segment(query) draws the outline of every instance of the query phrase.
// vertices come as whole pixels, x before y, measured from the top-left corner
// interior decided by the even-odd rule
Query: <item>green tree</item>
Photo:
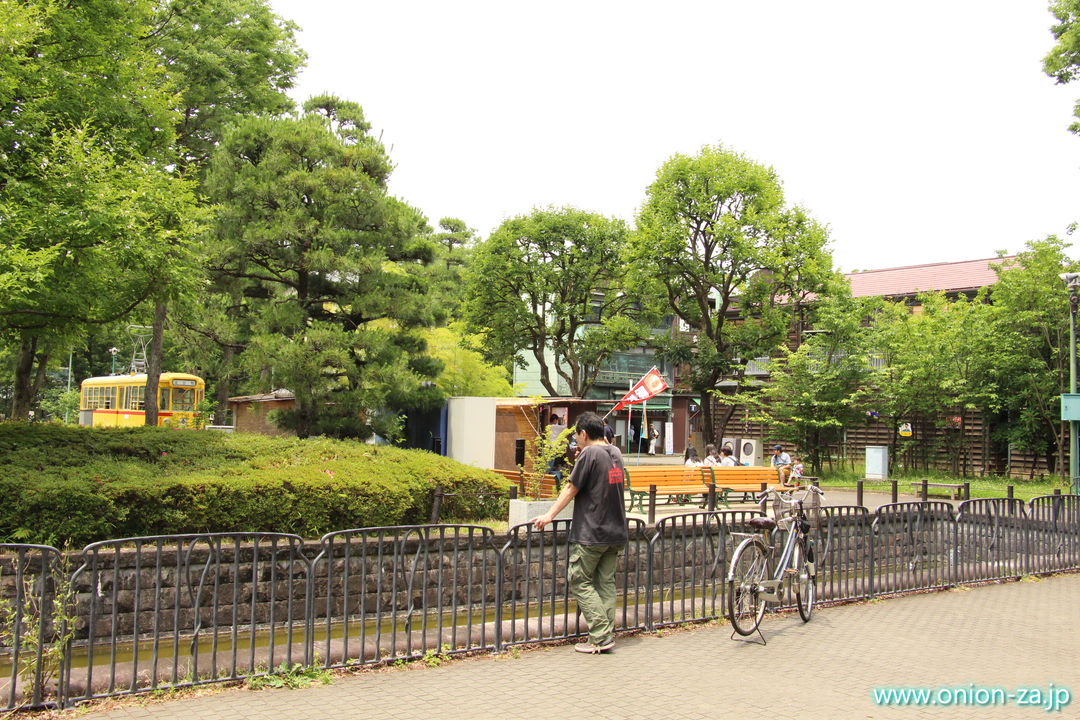
[[[1047,239],[1030,242],[1012,265],[1003,263],[995,267],[999,277],[991,294],[995,316],[995,340],[1001,349],[995,364],[1000,392],[1007,416],[1007,424],[998,431],[1005,441],[1013,443],[1019,448],[1042,456],[1053,473],[1059,466],[1057,462],[1065,457],[1066,429],[1060,418],[1060,395],[1067,387],[1069,372],[1068,340],[1069,298],[1057,274],[1064,272],[1076,272],[1080,267],[1065,254],[1069,244],[1051,235]],[[1067,463],[1060,467],[1062,474],[1067,473]]]
[[[128,312],[162,280],[164,268],[155,267],[165,245],[184,247],[190,235],[191,188],[167,172],[174,120],[169,93],[143,38],[150,32],[153,8],[147,0],[119,3],[104,0],[68,3],[47,0],[0,4],[0,42],[4,42],[0,72],[0,198],[0,340],[18,347],[13,380],[13,415],[25,418],[51,361],[80,328],[105,323]]]
[[[857,424],[864,416],[862,402],[867,393],[871,372],[868,337],[862,323],[870,314],[872,301],[853,299],[847,286],[837,284],[829,295],[820,300],[815,313],[814,331],[795,351],[782,347],[780,356],[769,363],[770,380],[759,389],[745,391],[735,398],[722,394],[721,400],[743,404],[751,408],[751,419],[766,422],[785,439],[794,442],[809,462],[814,474],[820,474],[823,463],[828,458],[829,446],[841,440],[844,428]]]
[[[294,40],[295,25],[281,19],[271,11],[267,0],[157,0],[155,26],[150,41],[175,95],[179,122],[177,126],[177,171],[200,178],[213,147],[220,141],[225,127],[241,116],[258,114],[277,115],[294,109],[294,102],[286,95],[306,57]],[[147,425],[157,425],[158,379],[165,345],[164,333],[170,305],[189,307],[202,299],[185,291],[185,283],[161,284],[153,296],[152,338],[148,355],[147,380],[144,401]],[[216,382],[221,407],[228,394],[228,380]],[[203,269],[193,262],[186,273],[191,281]]]
[[[125,316],[148,299],[154,306],[155,348],[161,348],[167,302],[199,284],[189,242],[200,217],[187,176],[197,174],[225,124],[241,113],[281,112],[293,106],[285,94],[304,58],[292,39],[295,27],[271,14],[267,0],[86,0],[77,4],[52,0],[0,3],[0,107],[7,122],[0,124],[0,303],[0,337],[20,347],[15,383],[16,415],[25,414],[47,362],[94,327]],[[148,421],[152,422],[157,397],[152,379],[147,390]],[[150,364],[160,366],[161,351],[154,351]]]
[[[1048,7],[1058,22],[1050,29],[1057,43],[1042,61],[1045,73],[1056,80],[1060,85],[1072,82],[1077,78],[1080,67],[1080,0],[1053,0]],[[1068,127],[1072,133],[1080,133],[1080,120],[1076,120]],[[1080,101],[1074,107],[1074,116],[1080,118]]]
[[[466,295],[465,282],[465,270],[471,260],[472,249],[476,242],[476,233],[461,220],[456,218],[446,217],[439,220],[439,232],[432,233],[431,238],[435,252],[435,260],[426,268],[429,275],[429,300],[437,312],[437,322],[445,324],[461,319],[461,309]]]
[[[1008,336],[1002,336],[995,322],[996,312],[986,303],[985,292],[971,299],[964,297],[951,299],[940,293],[925,293],[918,296],[913,307],[902,301],[880,303],[867,334],[875,363],[869,409],[877,412],[890,429],[891,463],[900,462],[902,448],[907,454],[906,464],[912,468],[929,469],[932,455],[941,450],[946,452],[957,474],[966,474],[970,468],[965,428],[970,411],[978,411],[987,419],[1001,407],[1001,395],[995,366],[1005,360],[1011,350]],[[946,429],[944,447],[935,445],[925,430],[933,426]],[[912,422],[914,435],[906,440],[899,437],[898,430],[902,422]]]
[[[479,335],[487,358],[498,364],[525,366],[519,353],[530,352],[539,367],[540,381],[550,395],[559,395],[558,378],[564,381],[571,395],[584,396],[595,380],[601,365],[612,353],[634,346],[648,336],[648,326],[633,299],[624,290],[627,268],[620,258],[627,231],[623,222],[572,208],[547,208],[507,220],[488,239],[477,246],[469,270],[466,315],[470,331]]]
[[[250,332],[238,357],[257,388],[288,387],[296,394],[297,406],[279,420],[302,436],[318,433],[345,436],[389,435],[398,425],[396,409],[431,406],[443,398],[429,380],[438,374],[439,364],[424,353],[424,341],[416,329],[432,323],[432,309],[426,301],[423,266],[433,258],[433,249],[424,234],[427,225],[418,212],[385,192],[392,165],[382,145],[371,133],[360,106],[327,95],[309,99],[299,117],[245,119],[227,133],[211,162],[205,185],[219,208],[209,263],[217,280],[240,305],[237,314]]]
[[[710,397],[720,381],[729,376],[741,390],[747,365],[757,358],[773,355],[802,324],[803,302],[809,293],[820,292],[833,275],[830,256],[825,249],[826,231],[800,209],[784,207],[781,184],[774,171],[722,147],[704,147],[697,156],[675,155],[659,169],[656,181],[649,187],[630,246],[634,275],[644,289],[642,294],[662,297],[688,331],[674,332],[661,341],[661,356],[689,367],[689,385],[702,399],[705,433],[709,442],[722,435],[735,406],[729,406],[726,415],[715,419]]]
[[[459,324],[448,327],[432,328],[423,333],[428,353],[442,364],[442,368],[434,381],[437,388],[446,396],[513,397],[514,391],[509,381],[509,374],[504,367],[491,365],[485,362],[481,354],[464,346],[464,340]]]
[[[278,115],[293,111],[296,105],[287,94],[307,57],[295,40],[296,25],[274,14],[268,0],[158,0],[152,47],[176,94],[179,122],[176,129],[180,163],[183,168],[203,168],[228,125],[246,115]]]

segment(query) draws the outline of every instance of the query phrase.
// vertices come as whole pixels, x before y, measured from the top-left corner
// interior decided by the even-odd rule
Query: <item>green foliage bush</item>
[[[499,475],[426,452],[319,438],[304,440],[151,428],[95,429],[46,424],[0,423],[0,541],[79,545],[104,539],[178,533],[277,531],[315,537],[331,530],[427,522],[433,488],[441,485],[446,492],[441,516],[473,521],[503,514],[506,483]]]

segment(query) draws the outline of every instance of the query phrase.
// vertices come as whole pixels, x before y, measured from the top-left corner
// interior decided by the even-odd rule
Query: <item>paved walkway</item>
[[[231,690],[203,697],[82,715],[85,720],[136,718],[183,720],[374,718],[386,719],[527,718],[738,718],[774,720],[778,717],[821,718],[1027,718],[1076,716],[1080,699],[1080,573],[1030,582],[1015,582],[821,609],[806,626],[794,615],[769,617],[763,627],[768,646],[731,641],[728,626],[711,626],[664,634],[620,638],[613,654],[583,656],[564,646],[452,662],[442,667],[362,672],[338,678],[332,685],[300,690]],[[1049,688],[1050,682],[1078,697],[1062,713],[1046,713],[1042,708],[1017,706],[883,707],[873,704],[872,689],[880,686],[955,687]]]

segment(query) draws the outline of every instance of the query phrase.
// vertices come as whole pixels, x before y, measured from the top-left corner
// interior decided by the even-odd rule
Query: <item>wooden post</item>
[[[1060,488],[1055,488],[1053,492],[1054,496],[1059,496],[1063,493],[1062,492]]]
[[[442,499],[444,494],[443,488],[437,485],[434,491],[429,523],[434,525],[439,523],[439,517]]]
[[[648,526],[654,526],[655,524],[657,489],[655,484],[650,486],[649,492],[648,515]]]
[[[894,479],[891,482],[891,503],[898,503],[898,481]]]
[[[512,484],[509,488],[509,499],[514,500],[512,499],[517,499],[519,490],[518,486]]]
[[[716,510],[716,487],[715,483],[709,483],[709,487],[707,499],[707,508],[710,512]]]
[[[857,481],[857,485],[856,489],[857,493],[856,503],[859,507],[864,505],[864,480],[861,479]]]
[[[965,482],[963,485],[963,500],[971,500],[970,489],[970,482]]]
[[[1007,498],[1011,500],[1014,499],[1014,495],[1015,489],[1013,485],[1008,485],[1007,488]]]
[[[926,502],[928,499],[928,478],[925,477],[922,479],[920,497],[922,502]]]

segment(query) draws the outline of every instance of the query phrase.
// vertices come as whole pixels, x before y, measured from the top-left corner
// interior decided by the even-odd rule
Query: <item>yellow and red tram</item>
[[[140,426],[145,424],[144,398],[147,374],[128,374],[88,378],[81,383],[79,425],[98,427],[117,427]],[[205,391],[205,383],[201,377],[185,373],[161,373],[159,377],[158,390],[159,405],[158,426],[173,425],[183,427],[197,427],[196,416]]]

